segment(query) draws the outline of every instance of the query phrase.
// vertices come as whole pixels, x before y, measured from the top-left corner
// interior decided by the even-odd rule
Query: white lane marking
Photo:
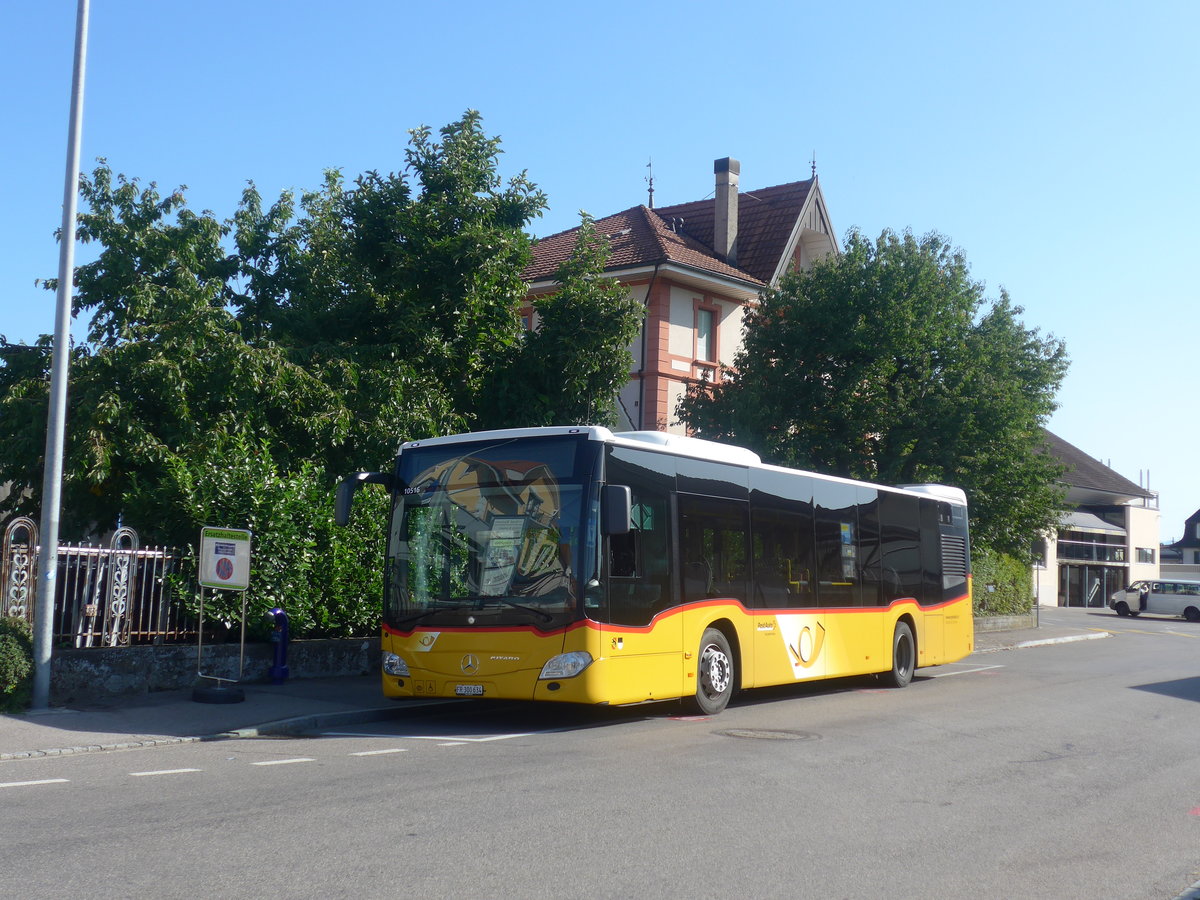
[[[49,779],[25,781],[4,783],[0,783],[0,788],[31,786],[50,784],[68,783],[68,779],[60,778]]]
[[[391,748],[368,751],[362,751],[349,754],[355,757],[365,757],[374,756],[407,752],[407,748]]]
[[[201,772],[203,770],[196,768],[180,768],[178,769],[158,770],[150,771],[134,772],[128,773],[132,777],[142,777],[191,773]]]
[[[250,765],[256,766],[269,766],[311,762],[316,760],[313,758],[290,758],[288,759],[281,759],[255,762]]]
[[[320,732],[323,736],[332,737],[389,737],[398,739],[434,741],[452,741],[460,743],[485,743],[529,736],[536,733],[520,733],[493,735],[478,737],[451,735],[412,735],[404,734],[400,735],[381,733]]]
[[[1005,666],[999,665],[992,665],[988,666],[981,666],[963,670],[937,673],[930,673],[924,677],[931,677],[935,678],[966,674],[1003,668]]]
[[[467,743],[463,741],[452,741],[450,742],[439,743],[438,746],[447,747],[461,746]]]

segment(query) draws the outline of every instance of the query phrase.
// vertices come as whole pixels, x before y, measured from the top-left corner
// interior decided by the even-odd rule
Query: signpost
[[[193,690],[193,700],[197,702],[216,703],[232,703],[245,701],[244,690],[236,684],[242,679],[244,660],[246,605],[245,592],[248,588],[251,564],[251,532],[247,530],[204,526],[201,532],[199,566],[200,604],[198,634],[197,678],[215,681],[216,685],[197,685]],[[242,595],[238,677],[233,679],[203,673],[202,651],[203,647],[205,589],[239,591]]]

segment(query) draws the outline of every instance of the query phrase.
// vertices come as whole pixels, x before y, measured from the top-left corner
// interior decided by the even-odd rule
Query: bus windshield
[[[436,445],[403,450],[400,459],[400,487],[393,505],[389,534],[385,620],[390,627],[406,630],[416,625],[501,625],[532,624],[544,629],[559,626],[578,617],[580,586],[595,577],[597,496],[591,474],[596,455],[587,442],[572,438],[550,438],[532,441]]]

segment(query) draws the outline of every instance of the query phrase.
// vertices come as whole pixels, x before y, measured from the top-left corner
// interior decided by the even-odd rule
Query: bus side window
[[[615,577],[635,577],[637,570],[637,532],[632,529],[625,534],[613,535],[610,539],[610,576]]]
[[[611,536],[609,540],[609,571],[610,619],[617,624],[645,625],[649,623],[655,613],[669,605],[669,563],[665,498],[640,492],[635,487],[631,506],[630,531],[625,534]]]
[[[680,494],[679,498],[680,546],[683,567],[682,576],[684,602],[690,602],[713,597],[732,598],[744,602],[748,600],[747,581],[749,557],[747,546],[748,530],[748,506],[744,501]]]

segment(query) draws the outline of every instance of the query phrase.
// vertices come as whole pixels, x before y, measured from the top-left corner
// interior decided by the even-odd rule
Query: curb
[[[1112,636],[1112,632],[1104,631],[1095,633],[1071,635],[1053,638],[1040,639],[1025,641],[1006,646],[977,649],[975,653],[989,653],[1033,647],[1107,638]]]
[[[21,759],[64,756],[87,753],[146,748],[203,741],[204,737],[184,736],[169,738],[159,738],[103,744],[84,745],[60,748],[0,753],[0,762]]]
[[[404,710],[419,706],[437,704],[436,700],[407,704],[403,707],[376,707],[336,712],[303,715],[200,737],[200,741],[230,740],[263,736],[275,736],[298,735],[310,730],[345,725],[383,721],[394,717]]]

